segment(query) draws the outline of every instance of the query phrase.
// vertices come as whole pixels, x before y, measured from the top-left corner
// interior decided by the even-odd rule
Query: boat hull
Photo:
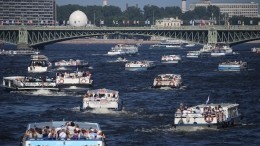
[[[145,71],[149,68],[147,67],[126,67],[125,70],[130,71]]]
[[[224,65],[226,66],[222,65],[219,65],[218,68],[219,71],[241,71],[242,69],[240,65]]]
[[[93,110],[98,109],[106,109],[115,111],[119,111],[122,110],[122,102],[120,99],[119,101],[115,101],[104,103],[103,103],[99,101],[88,101],[88,103],[82,105],[80,109],[81,109],[81,111]]]
[[[175,129],[175,130],[186,131],[200,130],[207,129],[219,129],[231,127],[241,124],[241,116],[236,116],[238,117],[235,117],[229,120],[223,122],[215,123],[205,123],[201,124],[197,123],[189,124],[175,124],[173,125]]]

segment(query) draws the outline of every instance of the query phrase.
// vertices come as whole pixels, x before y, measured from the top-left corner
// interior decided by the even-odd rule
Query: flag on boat
[[[210,96],[209,94],[207,101],[206,100],[206,104],[208,104]]]

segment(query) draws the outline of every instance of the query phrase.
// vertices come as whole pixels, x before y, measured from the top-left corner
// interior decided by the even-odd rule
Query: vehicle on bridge
[[[30,63],[28,67],[28,72],[31,73],[41,73],[49,71],[47,70],[50,69],[51,65],[51,63],[49,62],[47,57],[43,55],[31,55],[31,59]]]
[[[110,55],[121,55],[132,54],[136,54],[138,51],[138,47],[135,45],[134,45],[118,44],[113,47],[111,49],[107,54]]]

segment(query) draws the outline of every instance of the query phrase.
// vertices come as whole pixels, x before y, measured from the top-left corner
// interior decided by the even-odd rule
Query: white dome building
[[[69,24],[72,26],[79,27],[86,26],[88,21],[87,17],[85,13],[79,10],[75,11],[70,15],[69,20]]]

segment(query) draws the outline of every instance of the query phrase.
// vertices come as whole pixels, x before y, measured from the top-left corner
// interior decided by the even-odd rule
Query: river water
[[[249,51],[253,47],[260,47],[260,43],[247,43],[233,46],[234,51],[239,53],[236,55],[221,57],[206,57],[195,59],[189,59],[184,57],[188,50],[198,50],[200,47],[196,47],[179,50],[153,50],[149,49],[149,45],[141,45],[138,55],[126,56],[127,60],[149,60],[157,62],[157,67],[147,71],[139,72],[124,71],[124,63],[115,61],[117,57],[113,56],[107,56],[106,53],[114,45],[60,44],[55,44],[47,46],[41,53],[47,56],[51,62],[63,59],[82,59],[88,61],[91,66],[90,70],[94,80],[94,85],[93,89],[106,88],[119,91],[119,94],[124,103],[124,110],[119,112],[102,111],[80,112],[79,107],[82,101],[82,96],[85,91],[77,92],[52,92],[48,91],[26,92],[7,92],[1,86],[0,91],[0,146],[19,145],[19,137],[24,133],[28,123],[56,120],[66,120],[96,122],[99,123],[107,138],[108,145],[206,145],[256,145],[260,143],[260,65],[260,56]],[[205,103],[210,93],[210,103],[236,103],[240,104],[240,111],[243,115],[242,125],[231,128],[216,130],[209,130],[193,129],[189,132],[176,132],[172,126],[174,118],[174,112],[181,102],[187,105],[195,105]],[[0,76],[27,75],[27,66],[29,62],[29,56],[0,56],[1,60],[0,69]],[[155,76],[162,73],[177,73],[182,75],[184,85],[181,89],[165,90],[155,89],[151,88],[152,83]],[[220,62],[233,59],[247,61],[249,66],[249,70],[241,72],[221,72],[217,71],[217,66]],[[178,54],[183,56],[183,61],[178,64],[160,64],[161,55]],[[54,76],[55,70],[46,74]],[[4,46],[11,49],[14,46]]]

